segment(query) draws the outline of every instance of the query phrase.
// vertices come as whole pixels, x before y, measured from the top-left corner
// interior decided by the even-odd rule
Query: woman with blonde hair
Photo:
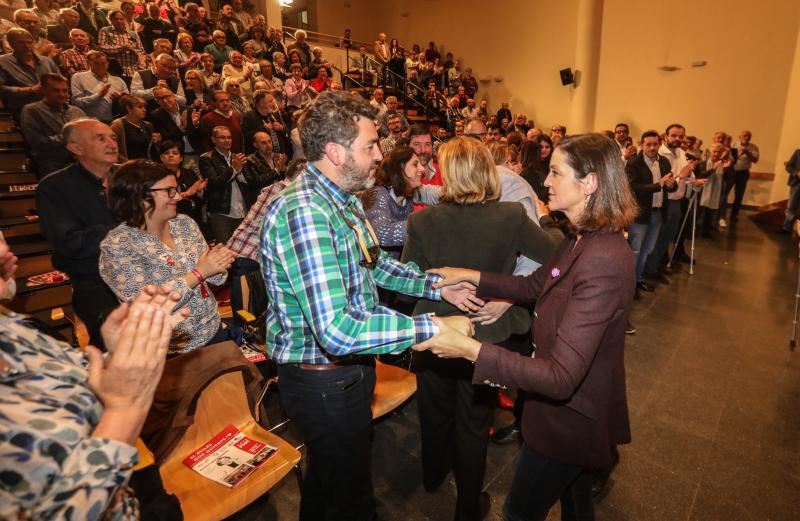
[[[444,277],[437,287],[466,282],[476,285],[479,297],[507,298],[534,305],[533,320],[534,357],[524,357],[478,337],[471,339],[449,328],[414,349],[427,350],[448,361],[458,360],[470,366],[473,382],[512,386],[526,392],[522,423],[523,448],[504,508],[504,520],[545,520],[550,509],[560,499],[563,519],[593,518],[590,469],[610,466],[613,446],[631,441],[625,384],[624,350],[625,334],[635,286],[634,261],[622,231],[633,222],[637,209],[616,143],[600,134],[585,134],[561,138],[554,151],[545,184],[549,194],[549,207],[564,212],[574,231],[540,269],[525,278],[479,269],[445,268],[430,270]]]
[[[480,141],[469,137],[458,137],[439,147],[439,163],[444,183],[439,204],[411,214],[408,220],[408,234],[401,262],[414,261],[422,270],[442,266],[465,265],[475,269],[491,270],[510,275],[514,271],[519,253],[543,264],[555,250],[558,242],[532,221],[520,203],[500,202],[501,186],[492,156]],[[417,356],[418,371],[417,376],[422,449],[423,483],[427,491],[434,492],[452,468],[457,486],[456,519],[478,519],[482,508],[481,492],[484,478],[486,454],[496,390],[484,385],[473,385],[472,364],[462,360],[443,360],[426,351]],[[531,322],[525,308],[513,306],[502,314],[476,324],[475,338],[485,342],[504,343],[511,335],[526,333]],[[418,301],[413,314],[434,313],[439,316],[464,314],[453,306],[445,302]]]
[[[184,78],[187,71],[193,69],[199,69],[201,54],[193,50],[194,45],[193,40],[191,35],[187,33],[179,33],[177,37],[176,48],[172,53],[178,62],[179,77]]]

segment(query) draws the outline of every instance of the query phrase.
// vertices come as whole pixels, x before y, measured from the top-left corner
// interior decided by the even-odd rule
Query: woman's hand
[[[225,273],[234,261],[235,257],[234,253],[224,245],[218,244],[211,248],[200,258],[196,269],[207,279],[217,274]]]
[[[477,358],[482,344],[468,336],[464,332],[472,333],[473,329],[465,330],[463,322],[470,323],[466,317],[434,317],[433,321],[439,328],[439,332],[424,342],[413,346],[413,350],[420,351],[429,350],[441,358],[464,358],[474,362]]]
[[[548,215],[551,213],[548,204],[542,201],[537,197],[535,201],[536,201],[537,212],[539,216],[540,217]]]
[[[177,303],[180,299],[180,293],[172,291],[170,287],[157,287],[152,284],[144,287],[138,296],[130,303],[123,303],[108,315],[101,328],[101,335],[109,352],[114,352],[119,344],[120,336],[130,315],[132,307],[144,305],[152,305],[161,310],[167,315],[171,328],[175,327],[187,317],[189,313],[188,307],[172,313]]]
[[[513,306],[513,302],[505,300],[492,300],[485,304],[482,308],[471,315],[470,320],[474,323],[478,323],[482,325],[487,325],[496,322],[509,309]]]
[[[464,313],[476,312],[484,306],[485,302],[476,296],[476,289],[474,285],[468,282],[461,282],[456,284],[442,288],[441,294],[443,299],[452,304]]]
[[[162,137],[160,133],[156,132],[153,132],[151,136],[151,137],[153,144],[156,144],[160,142]]]
[[[476,286],[478,286],[480,279],[480,272],[475,270],[458,268],[443,267],[445,268],[435,268],[426,270],[426,273],[430,273],[442,276],[443,279],[434,284],[433,288],[438,289],[447,286],[453,285],[462,282],[468,282]]]
[[[184,193],[184,197],[190,197],[202,191],[206,188],[208,181],[204,179],[200,179],[192,184]]]
[[[106,409],[92,436],[115,439],[133,445],[139,433],[152,403],[155,390],[160,381],[173,328],[168,314],[154,303],[139,303],[133,305],[123,325],[115,351],[106,358],[96,347],[88,346],[87,353],[89,361],[88,384],[103,404]]]

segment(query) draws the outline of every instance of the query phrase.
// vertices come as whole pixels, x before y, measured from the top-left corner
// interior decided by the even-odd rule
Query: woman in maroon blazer
[[[626,326],[634,292],[635,279],[632,253],[621,232],[632,222],[637,209],[615,143],[601,135],[587,134],[562,139],[553,153],[550,172],[546,180],[550,210],[561,210],[569,219],[575,234],[564,240],[554,256],[536,272],[526,278],[455,268],[429,270],[444,276],[439,287],[465,281],[476,285],[478,297],[510,299],[517,302],[536,303],[533,314],[534,356],[526,357],[492,344],[479,342],[441,325],[439,335],[415,347],[419,350],[428,349],[442,357],[461,357],[475,362],[473,382],[515,387],[525,392],[522,432],[525,443],[504,508],[505,521],[544,520],[555,501],[561,500],[562,519],[593,519],[590,478],[585,469],[611,465],[611,446],[630,442],[623,353]]]

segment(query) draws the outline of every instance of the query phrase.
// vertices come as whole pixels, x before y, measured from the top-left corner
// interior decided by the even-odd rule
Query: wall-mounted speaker
[[[570,67],[559,71],[561,82],[563,86],[571,85],[575,83],[574,75]]]

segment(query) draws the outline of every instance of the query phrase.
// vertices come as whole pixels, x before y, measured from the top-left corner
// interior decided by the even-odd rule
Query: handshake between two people
[[[480,272],[475,270],[448,267],[426,270],[443,278],[434,285],[434,289],[442,289],[442,298],[455,306],[469,316],[432,317],[439,331],[434,336],[412,348],[417,351],[424,351],[428,350],[442,358],[464,358],[473,362],[477,359],[482,344],[471,337],[475,334],[474,323],[488,324],[497,320],[512,304],[502,301],[486,302],[477,297],[476,291],[480,280]]]

